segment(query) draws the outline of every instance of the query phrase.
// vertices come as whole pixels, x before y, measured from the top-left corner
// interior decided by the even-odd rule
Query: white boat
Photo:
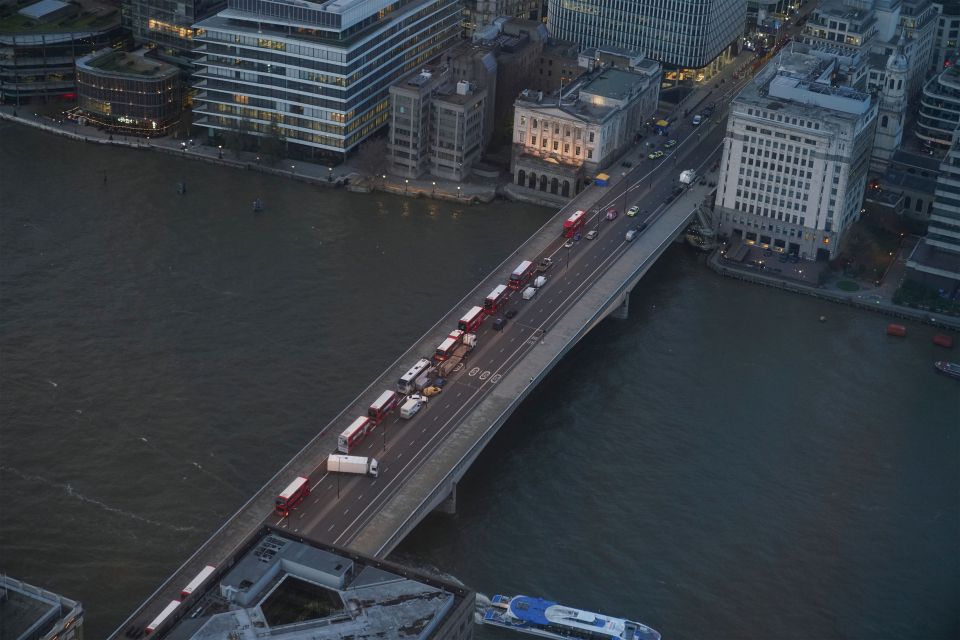
[[[478,622],[510,629],[556,640],[568,640],[572,638],[595,640],[606,638],[613,640],[660,640],[660,633],[644,624],[564,606],[544,599],[525,596],[510,596],[495,595],[488,603],[478,606]]]

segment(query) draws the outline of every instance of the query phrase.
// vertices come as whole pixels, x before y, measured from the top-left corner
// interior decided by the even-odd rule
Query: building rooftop
[[[119,25],[121,17],[119,8],[97,0],[78,0],[74,3],[65,3],[58,0],[41,0],[19,11],[4,13],[3,8],[5,3],[0,2],[0,34],[76,32],[95,32],[110,29]]]
[[[398,565],[356,555],[346,551],[265,528],[262,533],[225,574],[215,579],[191,610],[202,612],[197,617],[184,616],[164,637],[173,640],[256,640],[267,635],[274,640],[427,640],[458,609],[473,607],[473,592],[458,585],[411,572]]]
[[[4,621],[0,627],[0,638],[15,640],[26,638],[42,637],[47,634],[74,637],[63,631],[76,633],[82,625],[82,607],[79,603],[46,590],[6,576],[0,576],[0,620]]]
[[[104,49],[79,59],[76,63],[78,67],[83,66],[117,75],[134,76],[159,77],[179,74],[178,69],[174,66],[158,60],[144,58],[143,51],[131,53],[109,49]]]
[[[646,84],[646,78],[635,73],[615,68],[606,68],[598,75],[590,80],[580,87],[581,94],[591,94],[617,100],[626,100],[638,86]]]
[[[859,120],[876,109],[870,94],[853,89],[847,86],[834,86],[830,83],[837,63],[834,59],[820,57],[811,53],[806,46],[786,48],[773,58],[741,92],[734,101],[789,115],[802,115],[820,120],[833,118],[849,122]]]

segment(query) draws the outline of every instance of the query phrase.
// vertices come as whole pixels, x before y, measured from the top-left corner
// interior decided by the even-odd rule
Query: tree
[[[272,122],[266,135],[259,138],[259,151],[265,162],[270,165],[274,165],[284,158],[286,147],[286,142],[279,128],[276,123]]]
[[[361,145],[355,157],[356,166],[368,177],[372,177],[382,175],[385,171],[387,165],[388,151],[387,139],[383,136],[377,136],[369,139]]]

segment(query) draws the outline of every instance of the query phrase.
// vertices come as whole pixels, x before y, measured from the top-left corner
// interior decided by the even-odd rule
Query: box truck
[[[328,472],[335,472],[368,475],[374,477],[378,477],[378,461],[374,458],[335,454],[329,454],[327,462],[327,468]]]

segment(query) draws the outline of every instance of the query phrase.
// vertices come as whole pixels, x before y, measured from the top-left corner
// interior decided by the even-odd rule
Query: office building
[[[930,71],[937,74],[956,59],[960,45],[960,3],[956,0],[946,0],[934,4],[938,12],[937,23],[933,45],[933,52]]]
[[[149,136],[166,134],[169,128],[179,122],[183,100],[180,73],[177,67],[160,61],[143,57],[142,51],[134,54],[110,49],[105,49],[76,60],[78,114],[90,124],[125,135],[140,135]]]
[[[742,0],[692,0],[688,2],[664,2],[660,0],[635,0],[629,3],[611,3],[604,0],[549,0],[547,16],[549,32],[556,38],[575,42],[580,49],[608,46],[643,52],[666,67],[676,69],[705,69],[708,75],[720,65],[719,57],[743,34],[746,17],[746,3]]]
[[[729,114],[715,209],[721,235],[811,259],[829,259],[836,255],[850,225],[858,219],[867,178],[878,108],[868,93],[830,84],[836,62],[810,53],[805,46],[795,46],[774,57],[732,102]]]
[[[605,66],[586,73],[562,90],[552,94],[527,90],[516,100],[513,130],[512,176],[514,184],[521,187],[567,198],[577,194],[590,182],[594,174],[634,141],[643,124],[657,110],[662,73],[660,64],[650,59],[633,59],[627,68]]]
[[[37,101],[59,100],[72,102],[76,93],[75,60],[104,47],[122,47],[126,41],[121,24],[120,10],[114,6],[94,0],[79,0],[69,3],[58,0],[41,0],[18,9],[9,5],[10,13],[0,21],[0,102],[19,105]]]
[[[908,100],[919,91],[928,70],[932,53],[932,39],[936,22],[936,9],[929,0],[867,0],[863,2],[852,0],[824,0],[812,12],[798,40],[828,54],[863,61],[863,66],[858,64],[847,69],[839,67],[849,78],[848,83],[855,88],[870,91],[878,91],[883,87],[887,60],[895,52],[901,36],[904,36],[903,52],[908,61],[907,88],[906,92]]]
[[[37,587],[4,575],[0,575],[0,638],[18,640],[83,640],[83,608],[80,603],[45,589]]]
[[[468,640],[472,637],[475,594],[464,586],[422,574],[393,563],[369,557],[265,526],[238,555],[225,562],[193,594],[189,606],[175,607],[156,632],[171,640],[215,640],[270,637],[275,640]]]
[[[463,0],[463,28],[468,37],[487,26],[493,24],[498,18],[515,18],[540,22],[541,6],[541,0]]]
[[[223,9],[226,5],[226,0],[179,0],[175,3],[168,0],[122,0],[124,26],[129,29],[138,45],[146,45],[154,48],[153,55],[192,71],[192,63],[196,56],[194,52],[197,32],[193,25]]]
[[[278,138],[300,154],[337,161],[389,121],[389,88],[396,80],[443,54],[458,38],[460,13],[456,0],[331,0],[324,2],[273,0],[229,0],[227,9],[195,25],[202,33],[196,39],[202,43],[195,80],[195,124],[208,130],[210,136],[239,131],[255,136]]]
[[[427,172],[436,177],[459,181],[469,175],[471,168],[480,158],[489,132],[485,131],[486,114],[493,109],[488,99],[488,84],[481,84],[476,80],[456,79],[450,64],[443,64],[417,72],[390,87],[391,117],[388,149],[393,173],[406,178],[417,178]]]
[[[915,129],[916,135],[926,144],[934,148],[944,150],[951,146],[954,133],[960,123],[960,67],[949,66],[933,77],[929,79],[923,88],[920,100],[919,113]]]
[[[927,286],[941,290],[946,297],[954,299],[960,289],[960,129],[953,134],[951,145],[941,164],[926,236],[916,246],[907,263],[908,275]]]

